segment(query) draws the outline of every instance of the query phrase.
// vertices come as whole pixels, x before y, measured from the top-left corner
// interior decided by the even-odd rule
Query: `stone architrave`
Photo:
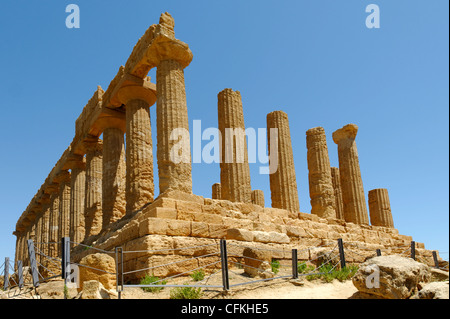
[[[216,183],[212,185],[212,199],[216,199],[220,200],[221,198],[221,185],[220,183]]]
[[[368,194],[368,199],[371,225],[376,226],[381,226],[385,227],[394,228],[393,219],[389,199],[388,190],[384,188],[370,190]]]
[[[220,174],[221,180],[221,193],[222,199],[234,202],[242,202],[251,203],[251,192],[250,175],[247,146],[245,135],[245,128],[242,101],[241,95],[239,91],[234,91],[231,89],[225,89],[218,94],[218,122],[222,140],[221,147],[221,159],[220,166],[221,170]]]
[[[331,171],[330,162],[328,154],[325,131],[322,127],[317,127],[308,130],[306,133],[307,159],[309,174],[309,188],[311,207],[311,213],[323,218],[336,218],[335,203],[335,199]]]
[[[345,220],[344,216],[343,207],[342,192],[339,172],[339,168],[335,167],[331,167],[331,172],[333,184],[335,200],[336,218],[338,219]]]
[[[262,207],[266,207],[265,206],[264,192],[261,190],[253,190],[251,194],[252,202],[253,204],[258,205]]]
[[[340,173],[345,221],[357,224],[369,224],[368,215],[364,191],[355,139],[358,131],[358,126],[354,124],[349,124],[333,133],[333,140],[338,146],[339,167]]]
[[[298,193],[291,140],[288,117],[286,113],[282,111],[275,111],[267,114],[267,125],[269,149],[269,163],[272,156],[270,153],[271,149],[271,143],[278,143],[278,166],[275,173],[270,174],[270,183],[272,206],[274,208],[286,209],[292,212],[300,212]],[[270,132],[272,128],[278,129],[277,139],[272,141]]]
[[[86,238],[93,235],[97,235],[101,231],[102,225],[102,140],[95,137],[89,137],[84,142],[84,146],[86,150],[86,166],[85,189],[85,236]]]
[[[86,165],[85,157],[78,155],[74,155],[69,160],[69,164],[71,171],[71,182],[70,187],[71,191],[70,202],[70,221],[69,236],[73,242],[77,244],[82,242],[85,237],[85,209]]]

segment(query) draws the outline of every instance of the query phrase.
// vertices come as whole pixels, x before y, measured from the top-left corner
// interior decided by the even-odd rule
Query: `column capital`
[[[123,104],[126,106],[130,101],[136,99],[143,100],[147,102],[150,107],[156,102],[156,85],[150,81],[150,77],[146,77],[142,79],[138,77],[134,76],[130,74],[124,74],[119,81],[112,93],[112,97],[110,101],[111,105],[115,107],[119,107]]]
[[[70,177],[71,175],[69,171],[68,170],[64,170],[56,174],[55,179],[54,177],[54,182],[56,182],[60,184],[60,186],[64,184],[66,184],[70,182]]]
[[[165,32],[158,32],[158,29],[155,36],[146,53],[146,62],[152,67],[157,67],[162,61],[169,60],[173,60],[178,62],[183,69],[187,67],[191,62],[193,58],[193,54],[188,45],[180,40],[172,38]]]
[[[45,188],[44,193],[50,195],[51,197],[51,195],[59,192],[59,183],[58,183],[54,181],[54,182],[50,184]]]
[[[86,167],[86,161],[84,157],[85,156],[80,155],[72,154],[67,158],[66,163],[66,167],[67,165],[68,169],[76,169],[76,168],[84,170]]]
[[[89,136],[83,140],[82,143],[83,148],[85,153],[98,151],[102,151],[103,145],[103,144],[102,140],[97,137],[93,136]]]
[[[348,124],[343,127],[342,128],[337,130],[332,134],[333,140],[336,144],[339,144],[342,140],[355,139],[358,131],[358,126],[354,124]]]
[[[37,198],[37,202],[42,205],[44,206],[50,204],[50,195],[48,194],[43,194],[38,200]]]

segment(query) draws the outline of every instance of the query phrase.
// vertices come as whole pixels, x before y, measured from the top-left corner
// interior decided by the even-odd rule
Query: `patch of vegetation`
[[[200,281],[204,279],[205,278],[205,274],[203,270],[199,270],[195,271],[190,275],[193,280],[196,281]]]
[[[170,299],[198,299],[202,296],[202,292],[201,288],[189,287],[178,287],[170,290]]]
[[[64,292],[63,290],[64,296],[65,299],[70,299],[68,288],[66,284],[64,286]]]
[[[306,274],[312,272],[315,268],[315,267],[311,265],[307,265],[306,263],[301,263],[303,264],[298,264],[297,269],[299,274]]]
[[[160,278],[156,276],[152,275],[152,276],[147,275],[140,280],[140,285],[153,285],[151,284],[160,285],[164,285],[168,282],[165,280],[161,280],[160,282]],[[149,292],[158,292],[165,288],[163,287],[141,287],[144,291]]]
[[[275,275],[276,274],[279,272],[280,268],[280,263],[279,261],[274,259],[273,261],[272,259],[271,265],[272,271]]]
[[[324,264],[320,266],[316,269],[314,266],[304,263],[298,265],[298,274],[307,274],[306,279],[310,281],[312,280],[321,279],[326,282],[331,282],[336,279],[342,282],[347,280],[353,277],[358,270],[358,266],[353,265],[349,265],[341,269],[333,269],[333,266],[329,264]]]

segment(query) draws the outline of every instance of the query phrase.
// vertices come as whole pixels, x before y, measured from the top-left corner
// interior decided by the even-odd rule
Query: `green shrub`
[[[303,264],[298,264],[297,269],[299,274],[304,274],[312,272],[315,268],[315,267],[311,265],[307,265],[306,263],[301,263]]]
[[[271,268],[273,273],[276,274],[279,272],[280,266],[280,262],[277,260],[272,260],[271,264]]]
[[[161,280],[157,277],[152,275],[153,276],[146,275],[145,277],[140,280],[140,285],[150,285],[154,284],[160,285],[164,285],[168,282],[165,280]],[[162,287],[142,287],[143,290],[147,292],[157,292],[162,290],[164,288]]]
[[[350,265],[341,269],[333,269],[333,266],[329,264],[325,264],[317,268],[317,274],[313,274],[306,276],[306,279],[309,280],[321,279],[326,282],[331,282],[336,279],[342,282],[351,278],[354,276],[358,269],[358,267],[354,265]]]
[[[195,271],[190,275],[193,280],[196,281],[200,281],[204,279],[205,278],[205,274],[203,270],[199,270]]]
[[[178,287],[170,290],[170,299],[198,299],[202,296],[202,292],[201,288],[189,287]]]

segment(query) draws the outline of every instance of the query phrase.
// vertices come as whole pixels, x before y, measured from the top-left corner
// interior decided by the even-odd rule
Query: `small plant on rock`
[[[160,280],[159,277],[157,277],[153,275],[152,276],[146,275],[145,277],[141,279],[140,284],[141,285],[150,285],[154,284],[160,285],[164,285],[168,282],[165,280]],[[142,287],[143,290],[147,292],[158,292],[165,288],[163,287]]]
[[[190,287],[186,286],[188,287],[178,287],[170,290],[170,299],[198,299],[202,296],[202,292],[201,288]]]

